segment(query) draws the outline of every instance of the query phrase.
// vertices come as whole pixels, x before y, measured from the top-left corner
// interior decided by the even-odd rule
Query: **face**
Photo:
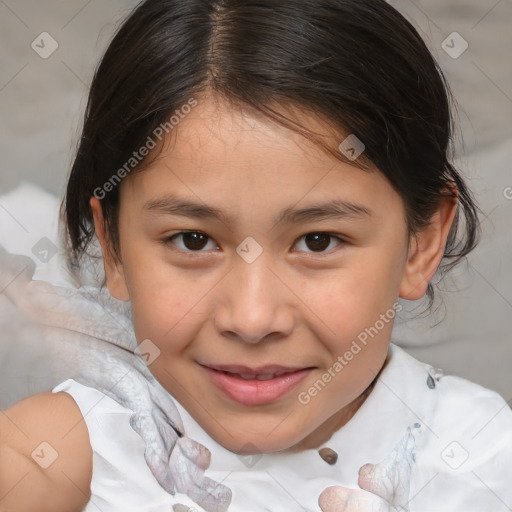
[[[174,128],[172,140],[149,168],[122,181],[119,217],[120,261],[106,269],[110,293],[132,303],[134,327],[138,342],[149,339],[161,353],[148,367],[157,379],[189,412],[211,437],[232,451],[242,453],[274,451],[319,446],[356,411],[362,400],[357,398],[370,385],[386,359],[397,299],[404,284],[409,242],[402,199],[378,170],[367,172],[333,158],[301,136],[262,117],[236,110],[219,100],[204,99]],[[303,117],[300,122],[317,131],[324,129],[321,123]]]

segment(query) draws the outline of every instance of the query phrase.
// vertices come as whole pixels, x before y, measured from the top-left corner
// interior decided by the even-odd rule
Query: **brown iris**
[[[312,233],[305,236],[305,241],[309,249],[316,251],[320,251],[324,250],[329,246],[331,237],[329,234],[321,233]]]

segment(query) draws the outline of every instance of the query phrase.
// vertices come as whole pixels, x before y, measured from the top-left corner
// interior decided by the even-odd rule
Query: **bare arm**
[[[32,396],[19,402],[7,410],[0,412],[0,512],[80,512],[90,499],[90,486],[92,475],[92,450],[86,425],[79,408],[71,396],[64,392],[56,393],[47,392]]]

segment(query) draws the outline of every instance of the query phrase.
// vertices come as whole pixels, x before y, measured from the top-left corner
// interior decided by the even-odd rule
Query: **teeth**
[[[280,372],[269,374],[262,374],[258,375],[252,374],[242,374],[227,372],[223,372],[228,375],[235,376],[244,380],[258,380],[263,381],[270,380],[283,375],[287,373],[286,371],[282,371]]]
[[[261,381],[270,380],[282,374],[262,374],[258,375],[252,374],[237,374],[225,372],[231,375],[235,376],[244,380],[259,380]]]
[[[262,380],[260,381],[269,380],[275,378],[275,374],[263,374],[256,376],[256,380]]]

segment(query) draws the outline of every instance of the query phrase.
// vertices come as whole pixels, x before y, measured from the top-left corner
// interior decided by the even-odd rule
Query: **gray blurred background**
[[[433,328],[433,320],[408,320],[396,329],[395,341],[403,343],[414,356],[497,390],[507,399],[512,398],[512,232],[512,188],[509,199],[506,192],[512,185],[512,0],[392,0],[392,4],[418,28],[446,74],[458,103],[458,119],[465,142],[458,136],[456,147],[460,163],[484,211],[484,239],[467,264],[453,274],[453,288],[462,288],[458,294],[447,292],[445,321]],[[62,195],[78,136],[79,125],[85,108],[87,90],[95,68],[114,30],[137,2],[133,0],[0,0],[0,137],[0,196],[14,190],[23,180],[35,184],[58,197]],[[10,386],[0,376],[0,387]],[[47,55],[57,45],[56,51]]]
[[[25,178],[55,194],[62,192],[77,136],[78,124],[85,106],[85,97],[94,69],[116,26],[138,2],[132,0],[0,0],[0,107],[2,167],[0,177],[0,194],[12,188]],[[448,76],[460,106],[461,120],[467,147],[473,149],[487,146],[512,134],[512,89],[511,62],[512,40],[512,0],[393,0],[392,4],[412,21],[426,40]],[[455,30],[469,43],[468,50],[457,59],[450,58],[441,48],[442,41]],[[32,41],[43,32],[48,32],[58,43],[59,47],[48,59],[42,59],[31,47]]]

